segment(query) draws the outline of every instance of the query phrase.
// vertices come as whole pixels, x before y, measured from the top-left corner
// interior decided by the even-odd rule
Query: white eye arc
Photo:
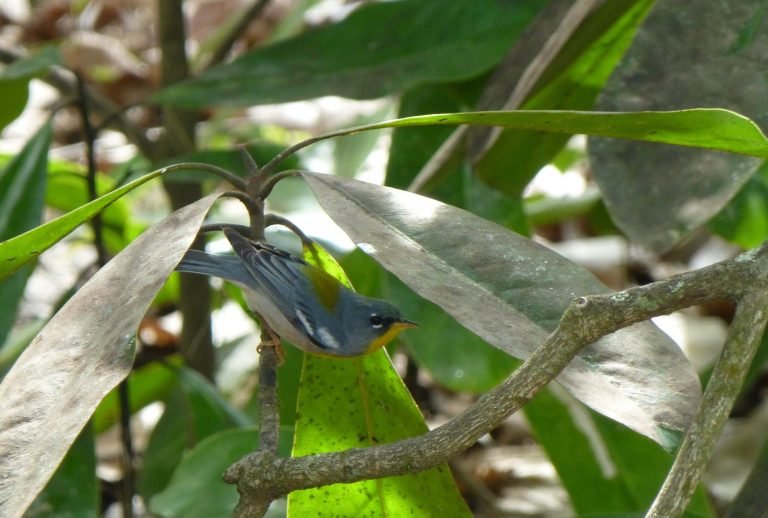
[[[375,329],[379,329],[383,327],[384,323],[384,319],[379,315],[375,313],[370,314],[370,319],[369,321],[371,325],[371,327]]]

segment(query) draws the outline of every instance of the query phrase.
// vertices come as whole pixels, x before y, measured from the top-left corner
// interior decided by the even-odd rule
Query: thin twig
[[[273,214],[267,214],[265,218],[265,228],[274,225],[278,225],[286,227],[298,237],[305,244],[312,243],[312,239],[307,236],[301,229],[289,220],[280,216]]]
[[[699,410],[685,437],[671,469],[658,495],[646,516],[650,518],[674,518],[682,515],[696,488],[709,461],[715,445],[728,419],[756,351],[761,341],[768,317],[768,291],[763,283],[757,283],[742,299],[738,304],[721,357],[715,367],[702,399]]]
[[[225,227],[230,228],[236,231],[245,237],[249,237],[250,233],[250,227],[248,226],[228,223],[207,223],[209,224],[202,225],[199,230],[199,233],[204,233],[218,231],[222,231]]]
[[[238,176],[224,169],[211,164],[191,162],[185,162],[168,165],[162,169],[166,172],[188,169],[193,170],[197,170],[212,173],[226,180],[234,187],[239,190],[245,190],[245,180]]]
[[[81,74],[75,73],[78,95],[77,100],[82,126],[86,155],[86,165],[87,169],[86,182],[90,201],[95,200],[98,196],[96,179],[97,173],[97,168],[95,156],[95,142],[98,135],[91,122],[88,96],[87,98],[85,83]],[[107,253],[104,245],[102,232],[103,224],[101,214],[97,213],[90,222],[94,235],[94,243],[97,253],[99,267],[103,267],[108,261]]]
[[[127,377],[118,384],[119,421],[123,477],[120,487],[120,500],[123,516],[129,517],[133,516],[133,496],[135,492],[134,449],[131,427],[131,414],[129,381]],[[77,92],[77,105],[81,120],[86,153],[86,163],[87,171],[86,178],[89,200],[94,201],[99,195],[97,188],[97,168],[95,154],[95,142],[97,138],[97,131],[91,122],[89,103],[85,82],[81,74],[75,72]],[[90,221],[93,232],[93,243],[97,253],[97,264],[100,269],[107,264],[108,258],[103,237],[103,222],[100,214],[96,214]]]
[[[268,507],[270,501],[295,490],[337,483],[347,483],[421,471],[443,464],[465,449],[523,405],[560,373],[577,353],[589,344],[608,334],[650,318],[707,301],[726,298],[736,300],[749,290],[758,289],[765,293],[768,250],[765,245],[737,258],[651,284],[615,293],[578,298],[565,310],[558,327],[538,349],[507,379],[450,422],[421,436],[375,447],[284,459],[267,452],[256,452],[230,467],[225,474],[225,481],[238,484],[241,499],[235,514],[239,516],[252,516]],[[747,302],[743,312],[756,303]]]

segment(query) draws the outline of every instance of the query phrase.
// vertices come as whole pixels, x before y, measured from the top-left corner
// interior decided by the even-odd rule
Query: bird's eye
[[[380,315],[376,314],[372,314],[370,317],[370,323],[373,328],[380,328],[384,325],[384,320]]]

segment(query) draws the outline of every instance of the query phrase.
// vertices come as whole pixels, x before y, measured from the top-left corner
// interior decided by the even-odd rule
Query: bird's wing
[[[296,328],[302,330],[309,340],[321,349],[337,349],[340,345],[332,332],[337,326],[331,314],[322,310],[308,278],[306,268],[314,268],[300,258],[288,252],[264,243],[253,243],[235,231],[227,228],[224,232],[245,268],[265,292],[287,320]]]

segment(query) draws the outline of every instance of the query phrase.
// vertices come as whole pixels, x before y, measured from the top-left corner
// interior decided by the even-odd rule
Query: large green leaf
[[[135,331],[149,304],[192,242],[205,215],[219,195],[211,195],[177,211],[144,233],[96,274],[64,305],[20,356],[0,385],[0,470],[0,516],[19,516],[42,489],[102,398],[128,375],[133,364]]]
[[[544,74],[533,94],[520,106],[524,109],[556,109],[587,110],[591,109],[601,88],[628,47],[654,0],[615,0],[606,2],[586,19],[576,31]],[[537,132],[517,130],[504,130],[491,142],[486,142],[482,154],[473,158],[473,168],[478,176],[488,183],[512,196],[519,196],[532,177],[562,148],[570,137],[566,135],[549,134],[543,135]]]
[[[187,368],[167,365],[163,367],[173,375],[175,387],[164,400],[165,406],[164,413],[154,429],[147,448],[140,478],[139,491],[146,501],[165,488],[183,455],[207,437],[229,428],[236,427],[250,426],[254,424],[249,418],[236,409],[218,393],[212,385],[198,373]]]
[[[47,122],[25,146],[0,172],[0,241],[9,239],[34,227],[40,223],[42,216],[46,186],[47,156],[52,134],[51,126]],[[0,323],[0,345],[3,344],[15,319],[18,304],[22,296],[31,268],[27,268],[0,282]]]
[[[574,509],[579,516],[622,516],[631,513],[641,513],[648,509],[671,466],[673,458],[656,444],[626,428],[588,409],[556,386],[540,393],[524,407],[525,416],[539,444],[545,449],[570,497]],[[711,516],[703,491],[698,491],[689,509],[701,516]]]
[[[292,456],[300,456],[383,444],[423,434],[427,431],[422,415],[383,349],[371,355],[352,359],[327,359],[305,354],[297,405],[297,415]],[[454,483],[446,465],[425,472],[293,492],[288,499],[289,516],[303,517],[315,514],[318,509],[331,509],[335,515],[344,516],[469,516],[468,510]],[[304,255],[307,260],[319,265],[346,284],[350,284],[339,264],[321,247],[315,245],[305,249]]]
[[[221,475],[229,466],[258,447],[259,432],[252,429],[229,429],[206,438],[185,455],[174,472],[169,486],[150,500],[149,505],[153,515],[164,517],[193,518],[204,518],[230,516],[238,501],[237,487],[222,482]],[[289,431],[281,431],[281,438],[285,439],[289,435]],[[285,448],[280,453],[287,455]]]
[[[328,95],[337,95],[360,99],[370,99],[398,92],[419,84],[459,80],[476,76],[498,62],[523,28],[545,1],[514,2],[507,0],[404,0],[395,2],[375,2],[362,6],[343,21],[249,53],[231,63],[212,68],[198,78],[170,87],[154,97],[155,101],[193,107],[200,107],[219,104],[246,105],[283,102]]]
[[[528,110],[452,113],[415,116],[354,128],[354,131],[361,131],[397,127],[469,124],[531,130],[535,131],[599,136],[716,150],[768,159],[768,141],[758,126],[746,116],[727,110],[712,107],[672,111],[612,112],[591,112],[560,110]],[[349,130],[335,134],[347,134]]]
[[[597,106],[602,111],[678,109],[699,106],[718,106],[734,110],[753,118],[763,128],[768,127],[768,107],[765,71],[768,66],[768,32],[764,26],[765,0],[686,2],[659,0],[639,31],[630,50],[603,92]],[[697,151],[595,139],[589,145],[592,170],[603,193],[606,204],[618,226],[633,240],[656,251],[665,251],[712,217],[728,202],[760,165],[760,161],[721,153]],[[721,130],[715,123],[701,129],[714,134]],[[762,152],[754,155],[766,158]]]
[[[421,196],[393,189],[327,175],[304,173],[305,178],[325,210],[363,250],[396,275],[417,293],[437,304],[464,326],[491,344],[515,357],[526,358],[556,326],[565,308],[574,297],[610,291],[587,271],[544,247],[474,215]],[[669,448],[673,448],[695,411],[700,393],[698,378],[677,346],[651,323],[647,322],[619,331],[600,340],[583,351],[557,379],[572,393],[594,409],[615,419]]]
[[[423,418],[385,352],[381,351],[359,359],[326,359],[305,355],[302,383],[300,389],[293,452],[294,456],[372,446],[419,435],[427,431]],[[308,516],[320,509],[332,509],[335,514],[342,516],[468,516],[468,512],[446,465],[420,473],[293,492],[289,497],[289,516]]]

